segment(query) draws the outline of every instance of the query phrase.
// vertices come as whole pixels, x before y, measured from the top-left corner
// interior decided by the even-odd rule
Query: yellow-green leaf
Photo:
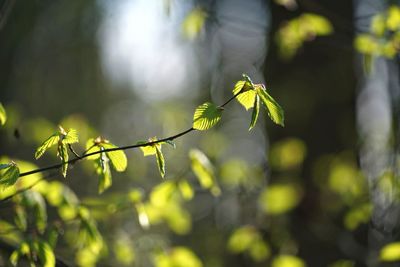
[[[259,199],[261,206],[266,213],[271,214],[281,214],[289,211],[295,207],[299,204],[301,198],[301,194],[299,189],[295,185],[289,184],[277,184],[273,185],[269,185],[261,194]]]
[[[197,7],[198,8],[195,8],[187,15],[182,24],[182,29],[184,34],[186,38],[191,39],[193,39],[198,36],[198,35],[203,28],[204,26],[205,21],[207,17],[207,13],[201,8]]]
[[[259,96],[257,95],[254,102],[253,109],[249,131],[254,127],[257,121],[259,113],[260,105],[260,103]]]
[[[394,31],[399,30],[400,28],[400,9],[398,6],[394,5],[392,5],[388,10],[388,12],[386,24],[389,30]]]
[[[380,254],[380,259],[383,261],[400,261],[400,242],[394,242],[386,245],[381,249]]]
[[[88,154],[100,151],[101,149],[101,148],[97,143],[94,138],[91,138],[87,141],[86,146],[86,153],[84,154]],[[99,154],[95,154],[87,157],[86,159],[89,160],[95,160],[99,158],[100,158],[100,152]]]
[[[236,83],[234,87],[233,92],[234,95],[239,94],[236,98],[241,105],[245,107],[246,110],[248,110],[254,106],[254,104],[256,96],[256,92],[254,91],[254,87],[250,81],[245,80],[241,80]]]
[[[273,122],[282,126],[284,126],[284,112],[280,105],[268,94],[263,85],[258,85],[260,86],[256,86],[256,90],[257,94],[258,95],[265,106],[267,108],[269,117],[270,117]]]
[[[214,169],[211,163],[205,154],[199,150],[193,149],[189,151],[189,156],[191,160],[191,166],[192,170],[198,179],[201,186],[206,189],[211,189],[211,191],[214,195],[218,195],[220,192],[218,185],[215,180]]]
[[[43,267],[54,267],[56,263],[56,261],[54,253],[50,245],[46,242],[42,241],[38,241],[35,245],[36,251],[38,255]]]
[[[276,257],[275,257],[273,261],[272,262],[272,267],[306,267],[306,266],[305,262],[301,259],[295,256],[289,255],[280,255]]]
[[[222,113],[222,109],[218,107],[215,104],[208,102],[205,103],[197,107],[194,114],[193,121],[193,128],[199,130],[205,130],[209,129],[218,123],[221,118]]]
[[[68,150],[67,145],[63,143],[59,143],[58,148],[58,156],[61,160],[63,164],[62,165],[62,174],[65,178],[67,173],[68,167],[68,163],[67,163],[69,159]]]
[[[182,180],[178,183],[178,187],[181,193],[182,197],[186,200],[191,200],[193,198],[194,194],[193,188],[192,187],[187,180]]]
[[[116,171],[121,172],[125,171],[125,170],[127,166],[127,158],[125,152],[121,150],[115,150],[117,151],[106,152],[107,155]],[[106,149],[114,148],[118,148],[118,147],[110,143],[105,143],[101,145]]]
[[[67,144],[71,144],[76,143],[79,141],[78,136],[78,134],[76,130],[71,128],[72,129],[69,129],[65,136],[63,138],[63,142]]]
[[[7,120],[7,116],[4,106],[3,107],[2,103],[0,103],[0,125],[4,125],[5,124]]]
[[[11,163],[5,170],[3,174],[3,170],[0,174],[0,186],[3,190],[4,189],[15,184],[17,181],[19,177],[20,172],[19,169],[15,163]]]
[[[162,178],[164,178],[165,174],[165,162],[164,157],[161,150],[158,146],[155,146],[156,152],[156,156],[158,168]]]
[[[42,145],[36,150],[35,155],[35,159],[37,159],[41,157],[47,149],[54,145],[56,145],[60,139],[59,134],[57,133],[55,133],[42,143]]]

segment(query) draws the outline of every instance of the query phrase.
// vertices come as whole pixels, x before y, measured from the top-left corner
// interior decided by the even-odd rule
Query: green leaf
[[[381,249],[380,254],[380,259],[383,261],[399,261],[400,259],[400,242],[394,242],[386,245]]]
[[[258,95],[265,106],[267,108],[269,117],[270,117],[273,122],[282,126],[284,126],[284,112],[280,105],[268,94],[263,85],[257,85],[256,88],[257,95]]]
[[[258,94],[255,98],[253,109],[249,131],[254,127],[257,121],[259,113],[260,105],[260,100]]]
[[[101,153],[101,157],[95,161],[95,164],[96,172],[99,176],[98,190],[99,194],[103,193],[104,191],[112,185],[112,177],[109,164],[109,159],[105,153]]]
[[[199,34],[203,28],[207,17],[207,14],[202,8],[196,7],[188,14],[182,23],[182,29],[185,36],[187,38],[191,40],[195,39]]]
[[[183,198],[183,199],[187,200],[191,200],[192,199],[194,195],[194,191],[192,187],[187,180],[182,180],[178,183],[178,187],[180,191]]]
[[[48,139],[44,141],[40,147],[36,150],[35,155],[35,159],[37,159],[41,157],[47,149],[48,149],[52,146],[57,144],[60,139],[59,135],[60,134],[56,133],[52,135],[48,138]]]
[[[189,151],[189,156],[191,160],[191,166],[192,170],[198,179],[201,186],[206,189],[211,189],[211,192],[215,195],[220,195],[220,190],[215,180],[214,169],[211,163],[205,154],[199,150],[193,149]]]
[[[193,121],[193,128],[199,130],[205,130],[209,129],[218,123],[221,118],[222,112],[221,108],[218,107],[212,103],[208,102],[205,103],[197,107],[194,114]]]
[[[0,175],[0,186],[2,189],[6,189],[6,188],[11,186],[15,184],[17,181],[19,177],[20,172],[19,169],[15,163],[11,163],[7,169],[6,167],[5,173]]]
[[[4,125],[5,124],[7,119],[7,115],[4,107],[1,102],[0,105],[0,125]]]
[[[86,154],[94,153],[95,152],[100,151],[101,148],[96,141],[98,139],[90,138],[86,143]],[[96,154],[86,157],[87,160],[95,160],[99,158],[100,158],[100,154]]]
[[[65,178],[67,173],[68,167],[68,163],[67,163],[69,159],[68,150],[67,145],[63,143],[59,143],[58,148],[58,156],[61,160],[63,164],[62,165],[62,174]]]
[[[244,106],[246,110],[248,110],[254,106],[254,104],[256,96],[256,92],[254,91],[254,87],[250,80],[246,75],[244,79],[245,80],[238,81],[235,85],[233,90],[233,94],[235,95],[239,93],[240,93],[236,98],[241,105]]]
[[[107,152],[106,153],[112,164],[112,165],[116,171],[121,172],[125,171],[125,170],[127,167],[127,158],[125,152],[121,150],[115,150],[117,151]],[[106,149],[119,148],[113,144],[109,143],[105,143],[101,145]]]
[[[13,164],[10,163],[6,163],[8,164],[0,164],[0,170],[8,168]]]
[[[259,199],[260,204],[263,210],[268,214],[276,215],[285,213],[291,210],[296,207],[299,203],[301,199],[301,191],[296,185],[292,184],[271,184],[260,194]]]
[[[74,129],[69,129],[65,136],[63,138],[62,142],[66,144],[70,144],[77,143],[79,141],[77,131]]]
[[[304,261],[302,259],[295,256],[289,255],[280,255],[276,257],[275,257],[272,262],[272,267],[289,267],[287,266],[294,267],[306,267],[306,265]]]
[[[35,247],[41,263],[43,267],[54,267],[56,263],[56,261],[54,253],[50,245],[46,242],[40,240],[36,242]]]
[[[156,148],[154,147],[159,146],[157,147],[161,148],[161,143],[156,143],[156,144],[140,147],[144,155],[145,156],[156,155]],[[149,138],[148,141],[141,141],[137,142],[138,145],[143,144],[150,143],[148,142],[153,142],[157,141],[157,138],[155,137],[151,138]]]
[[[156,150],[156,156],[158,167],[160,173],[162,178],[164,178],[165,174],[165,162],[164,157],[161,150],[158,146],[155,146]]]

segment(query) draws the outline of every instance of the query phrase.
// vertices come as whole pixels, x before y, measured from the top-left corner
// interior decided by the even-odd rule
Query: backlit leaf
[[[192,187],[187,180],[182,180],[178,183],[178,187],[181,193],[182,197],[186,200],[191,200],[193,198],[194,194],[193,188]]]
[[[69,129],[65,136],[64,136],[62,141],[66,144],[70,144],[77,143],[79,141],[77,131],[74,129]]]
[[[260,103],[259,96],[257,95],[254,102],[253,109],[249,131],[254,127],[257,121],[259,113],[260,105]]]
[[[233,90],[233,94],[235,95],[239,93],[240,93],[236,98],[240,104],[244,106],[246,110],[248,110],[254,106],[254,104],[256,96],[256,92],[254,91],[254,87],[252,83],[245,79],[244,80],[238,81],[235,85]]]
[[[62,165],[62,174],[65,178],[67,173],[68,167],[68,163],[67,163],[69,159],[68,150],[67,145],[63,143],[62,143],[58,145],[58,156],[61,160],[63,164]]]
[[[199,150],[193,149],[189,151],[189,156],[191,160],[191,166],[192,170],[198,179],[201,186],[206,189],[210,189],[214,195],[219,195],[220,191],[219,187],[215,180],[214,169],[211,163],[205,154]]]
[[[400,261],[400,242],[395,242],[385,245],[380,251],[380,259],[383,261]]]
[[[98,139],[91,138],[87,140],[86,147],[86,153],[84,154],[89,154],[100,151],[101,149],[101,148],[96,141]],[[100,153],[98,154],[91,155],[86,158],[88,160],[95,160],[99,158],[100,157]]]
[[[55,133],[42,143],[42,145],[36,150],[35,155],[35,159],[37,159],[41,157],[47,149],[54,145],[56,145],[60,139],[59,134],[57,133]]]
[[[272,184],[267,187],[260,195],[259,199],[261,206],[266,213],[271,214],[281,214],[289,211],[298,205],[300,201],[301,197],[299,190],[295,185],[289,184]]]
[[[306,267],[306,266],[305,262],[301,259],[295,256],[289,255],[280,255],[276,257],[275,257],[272,262],[272,267]]]
[[[218,107],[212,103],[208,102],[197,107],[194,114],[193,121],[193,128],[199,130],[205,130],[209,129],[218,123],[221,118],[222,114],[222,110]]]
[[[7,119],[7,115],[4,107],[1,102],[0,105],[0,125],[4,125],[5,124]]]
[[[280,105],[268,94],[263,85],[259,85],[261,86],[256,86],[256,90],[257,94],[258,95],[265,106],[267,108],[269,117],[270,117],[273,122],[282,126],[284,126],[284,112]]]
[[[165,162],[164,157],[161,150],[158,146],[155,146],[156,150],[156,157],[158,168],[162,178],[164,178],[165,174]]]
[[[19,177],[20,172],[19,169],[15,163],[11,163],[4,171],[4,168],[0,174],[0,188],[4,189],[3,190],[15,184],[17,181]]]
[[[107,155],[116,171],[121,172],[125,171],[125,170],[127,166],[127,158],[125,152],[121,150],[115,150],[117,151],[106,152]],[[106,149],[112,148],[116,148],[118,147],[110,143],[105,143],[101,145]]]
[[[394,31],[399,30],[400,28],[400,7],[396,6],[397,5],[393,5],[389,7],[388,12],[386,24],[389,30]]]

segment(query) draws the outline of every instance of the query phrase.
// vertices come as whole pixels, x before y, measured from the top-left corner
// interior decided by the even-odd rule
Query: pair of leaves
[[[8,164],[0,164],[0,189],[4,190],[5,189],[15,184],[17,181],[19,177],[20,171],[17,165],[13,162],[12,162]]]
[[[112,177],[111,172],[110,163],[117,172],[122,172],[126,170],[127,164],[127,158],[123,150],[105,151],[109,149],[118,149],[118,147],[111,143],[108,140],[101,137],[97,137],[96,139],[90,138],[86,145],[86,154],[98,153],[96,154],[90,155],[86,158],[89,160],[94,160],[94,164],[96,172],[99,176],[99,182],[98,189],[99,193],[103,192],[112,185]],[[106,152],[96,153],[100,151]]]
[[[156,156],[157,165],[161,176],[163,179],[165,176],[165,160],[162,151],[162,144],[165,142],[158,142],[160,143],[155,143],[151,145],[140,147],[140,148],[145,156],[149,156],[154,155]],[[158,138],[154,137],[149,139],[148,142],[156,142]],[[175,147],[175,144],[171,142],[166,142],[168,143]],[[138,142],[138,144],[143,144],[147,142],[140,141],[142,142]]]
[[[233,90],[233,94],[238,96],[236,97],[238,101],[246,110],[253,109],[249,130],[251,130],[255,125],[257,121],[259,113],[260,107],[260,101],[263,103],[267,110],[270,118],[273,122],[279,125],[284,126],[284,112],[280,105],[278,104],[266,90],[265,86],[262,84],[254,84],[247,75],[243,74],[243,78],[241,81],[237,82]]]
[[[57,155],[61,160],[63,164],[62,167],[62,176],[66,177],[68,166],[69,157],[68,152],[68,146],[74,143],[78,143],[78,135],[76,129],[70,129],[66,131],[59,125],[59,130],[42,143],[42,145],[36,150],[35,154],[35,158],[38,159],[52,146],[57,145]]]

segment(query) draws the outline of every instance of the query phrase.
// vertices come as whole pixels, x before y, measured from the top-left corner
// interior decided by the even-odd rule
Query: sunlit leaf
[[[198,179],[202,187],[206,189],[211,189],[211,192],[215,195],[219,195],[220,190],[215,180],[214,169],[211,163],[205,154],[199,150],[195,149],[189,151],[189,156],[191,160],[191,166],[192,170]]]
[[[13,266],[17,266],[18,264],[18,262],[21,256],[29,255],[30,253],[30,248],[27,242],[23,242],[15,251],[14,250],[10,256],[10,261]]]
[[[101,157],[95,161],[95,166],[96,172],[99,176],[98,191],[100,193],[102,193],[112,185],[112,177],[109,162],[109,160],[105,153],[101,153]]]
[[[0,103],[0,125],[4,125],[5,124],[7,120],[7,116],[4,106],[3,107],[2,103]]]
[[[68,163],[67,163],[69,159],[68,150],[67,145],[63,143],[59,143],[58,148],[58,152],[57,154],[60,159],[61,159],[62,163],[63,163],[61,169],[62,167],[62,174],[65,178],[67,173],[68,167]]]
[[[255,98],[253,109],[251,120],[250,126],[249,127],[249,131],[254,127],[257,121],[259,113],[260,106],[260,102],[258,94]]]
[[[135,258],[135,254],[131,244],[130,245],[129,239],[125,238],[118,238],[114,244],[113,250],[115,254],[118,261],[124,265],[130,265],[131,267],[134,262]]]
[[[249,248],[255,240],[259,239],[260,238],[259,234],[255,228],[251,226],[244,226],[240,228],[234,231],[234,232],[230,237],[228,241],[228,250],[234,253],[241,253],[249,249]]]
[[[375,34],[377,36],[381,36],[384,34],[386,25],[385,24],[385,16],[384,18],[383,14],[379,14],[375,16],[374,16],[371,21],[371,32]]]
[[[117,151],[107,152],[106,153],[111,162],[113,166],[116,171],[121,172],[125,171],[125,170],[127,166],[127,158],[125,152],[121,150],[115,150]],[[118,147],[110,143],[105,143],[101,145],[106,149],[114,148],[118,148]]]
[[[207,13],[201,8],[200,7],[196,7],[187,15],[182,24],[182,29],[184,34],[186,38],[191,39],[193,39],[198,36],[201,31],[203,28],[207,17]]]
[[[246,110],[248,110],[254,106],[256,95],[253,84],[245,79],[244,80],[238,81],[235,85],[233,90],[233,94],[235,95],[239,93],[240,93],[236,98],[241,105],[245,107]]]
[[[66,144],[70,144],[77,143],[79,141],[78,136],[78,134],[76,130],[74,129],[69,129],[66,134],[63,138],[62,142],[63,141]]]
[[[36,251],[39,257],[41,263],[43,267],[54,267],[56,262],[54,253],[50,245],[47,243],[43,241],[37,241],[35,244]]]
[[[267,108],[269,117],[270,117],[273,122],[282,126],[284,126],[284,112],[280,105],[268,94],[263,85],[257,86],[259,85],[256,85],[256,89],[257,95],[258,95],[265,106]]]
[[[153,188],[150,194],[150,202],[155,206],[159,207],[163,207],[167,205],[176,189],[176,184],[171,181],[168,180],[162,183],[161,183]]]
[[[393,5],[389,7],[388,12],[386,24],[389,30],[394,31],[399,30],[400,28],[400,7],[395,5]]]
[[[272,262],[272,267],[306,267],[306,266],[305,262],[301,259],[295,256],[289,255],[280,255],[276,257],[275,257]]]
[[[168,254],[164,254],[164,253],[156,255],[154,259],[154,261],[155,267],[202,267],[203,265],[199,258],[189,249],[185,247],[177,247],[170,249]]]
[[[51,147],[52,146],[56,145],[60,139],[59,134],[57,133],[55,133],[42,143],[42,145],[36,150],[35,155],[35,159],[37,159],[41,157],[47,149]]]
[[[211,128],[218,123],[221,118],[222,114],[222,110],[218,107],[212,103],[208,102],[206,102],[196,108],[193,119],[193,128],[199,130],[206,130]]]
[[[271,252],[269,247],[262,239],[258,239],[260,240],[257,240],[253,243],[252,244],[249,249],[249,254],[254,261],[259,262],[260,262],[268,258],[271,254]]]
[[[20,173],[20,171],[18,167],[15,163],[11,163],[7,168],[2,170],[0,173],[0,188],[3,190],[15,184],[17,181],[19,177]]]
[[[295,185],[289,184],[271,184],[262,192],[259,198],[261,206],[266,213],[271,214],[281,214],[289,211],[298,205],[300,201],[301,197],[299,189]]]
[[[156,150],[156,158],[159,171],[162,178],[164,178],[165,174],[165,162],[164,157],[161,150],[158,146],[155,146]]]
[[[99,146],[97,141],[99,141],[98,138],[94,139],[95,138],[89,138],[86,144],[86,153],[84,154],[89,154],[97,152],[101,150],[101,147]],[[85,158],[88,160],[95,160],[99,158],[100,157],[100,153],[98,154],[91,155]]]
[[[280,170],[288,170],[300,167],[305,159],[307,151],[305,143],[301,140],[297,138],[287,138],[273,144],[270,151],[270,160],[272,168]]]
[[[178,183],[178,187],[181,193],[182,197],[186,200],[191,200],[193,198],[194,194],[193,188],[192,187],[187,180],[182,180]]]
[[[142,151],[144,156],[147,156],[156,155],[156,146],[161,147],[161,143],[156,143],[152,145],[144,146],[140,147],[140,148]],[[157,141],[157,138],[155,137],[151,138],[148,138],[150,139],[146,142],[147,141],[140,141],[136,143],[138,144],[145,144],[151,142]]]
[[[383,261],[400,261],[400,242],[394,242],[386,245],[382,248],[381,247],[379,258]]]

